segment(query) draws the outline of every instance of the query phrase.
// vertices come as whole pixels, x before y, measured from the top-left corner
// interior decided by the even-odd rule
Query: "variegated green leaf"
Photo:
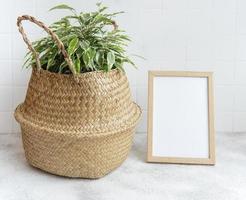
[[[77,37],[74,37],[70,42],[68,48],[68,53],[70,57],[73,53],[74,53],[78,46],[78,43],[79,41]]]
[[[75,9],[65,4],[62,4],[55,6],[48,10],[50,11],[60,9],[65,9],[73,11],[75,11]]]
[[[107,53],[107,57],[108,71],[111,70],[111,69],[115,62],[115,54],[114,53],[110,51],[110,52]]]

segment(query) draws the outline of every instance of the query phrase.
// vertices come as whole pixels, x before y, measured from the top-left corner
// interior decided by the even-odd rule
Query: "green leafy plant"
[[[74,8],[64,4],[59,5],[52,8],[50,10],[64,9],[69,11],[71,14],[64,17],[52,24],[49,28],[54,32],[55,32],[64,45],[74,65],[76,73],[83,73],[93,71],[102,70],[107,72],[113,69],[118,69],[123,70],[123,63],[129,63],[134,66],[136,66],[126,54],[126,50],[127,44],[130,40],[123,30],[119,30],[113,18],[123,12],[110,13],[106,13],[107,8],[100,3],[97,3],[97,11],[88,13],[81,12],[77,13]],[[33,46],[39,54],[40,62],[43,69],[51,72],[69,74],[71,72],[62,54],[55,43],[49,35],[33,42]],[[32,52],[28,52],[26,58],[25,66],[28,67],[35,65],[35,59]]]

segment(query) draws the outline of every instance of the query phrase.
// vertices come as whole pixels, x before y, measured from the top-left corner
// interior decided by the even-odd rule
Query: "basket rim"
[[[117,68],[113,69],[111,69],[111,70],[107,72],[102,70],[93,71],[89,72],[81,73],[76,74],[76,77],[80,78],[90,76],[93,74],[103,74],[107,75],[108,74],[112,74],[117,72],[121,72],[124,73],[124,71],[122,71]],[[66,74],[51,72],[47,70],[41,68],[38,72],[38,69],[37,68],[34,64],[32,67],[33,72],[35,72],[48,75],[59,77],[70,78],[68,77],[73,77],[75,76],[71,73],[72,74]]]
[[[48,127],[43,127],[31,122],[22,115],[21,110],[21,105],[23,104],[18,105],[15,111],[14,115],[16,119],[20,124],[22,126],[28,126],[33,128],[37,130],[41,130],[47,132],[51,134],[58,135],[56,134],[74,137],[79,138],[92,138],[106,136],[123,132],[130,130],[136,127],[137,124],[140,119],[142,112],[140,107],[134,102],[131,102],[134,104],[135,112],[134,116],[130,116],[135,120],[131,123],[125,123],[129,120],[124,121],[120,121],[119,123],[114,125],[111,130],[107,129],[102,130],[98,130],[97,128],[94,130],[89,131],[91,132],[79,130],[80,131],[73,131],[59,130],[53,129],[47,126]]]

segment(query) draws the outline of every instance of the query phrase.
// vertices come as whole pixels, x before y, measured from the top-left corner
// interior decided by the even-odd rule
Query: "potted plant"
[[[32,68],[32,74],[29,83],[25,101],[16,108],[15,117],[21,126],[23,143],[27,160],[33,166],[54,174],[71,177],[98,178],[108,173],[120,165],[126,158],[131,146],[134,131],[138,120],[141,114],[141,110],[132,100],[128,82],[123,69],[124,63],[134,64],[126,55],[125,48],[129,38],[124,32],[120,30],[113,19],[118,13],[106,13],[106,7],[97,4],[99,10],[89,13],[78,13],[72,8],[63,4],[50,9],[64,9],[69,10],[71,14],[62,18],[48,27],[33,17],[26,15],[17,18],[17,23],[20,32],[29,49],[24,66]],[[25,34],[22,24],[22,20],[27,20],[36,24],[47,32],[48,36],[31,43]]]

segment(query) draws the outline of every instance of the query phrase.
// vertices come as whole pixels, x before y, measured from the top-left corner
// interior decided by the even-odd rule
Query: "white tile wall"
[[[126,13],[118,18],[119,25],[126,30],[134,42],[129,47],[129,52],[144,56],[147,60],[135,59],[138,71],[128,66],[126,70],[128,75],[133,97],[143,109],[143,116],[138,127],[138,132],[145,132],[147,120],[147,71],[156,69],[161,70],[180,70],[213,71],[215,76],[216,120],[216,130],[221,131],[246,131],[246,25],[245,21],[246,13],[246,0],[137,0],[104,0],[103,2],[109,6],[112,11],[124,10]],[[31,0],[27,1],[9,0],[2,2],[0,9],[0,124],[0,133],[19,132],[19,128],[14,120],[13,115],[14,107],[24,99],[26,88],[30,74],[30,70],[22,69],[23,57],[26,51],[26,47],[19,34],[16,27],[16,19],[19,14],[31,14],[48,24],[66,13],[62,11],[46,12],[49,8],[61,2],[68,3],[80,10],[94,10],[97,0],[88,1],[84,0],[51,0]],[[25,22],[26,29],[31,39],[39,37],[42,31]]]

